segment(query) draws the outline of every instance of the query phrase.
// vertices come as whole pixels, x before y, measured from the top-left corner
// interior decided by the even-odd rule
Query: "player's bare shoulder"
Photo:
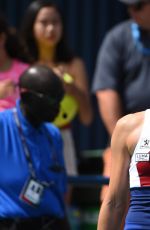
[[[124,137],[125,139],[125,143],[131,155],[136,145],[139,138],[144,121],[144,116],[145,112],[144,111],[136,113],[127,115],[120,119],[117,123],[117,129],[120,129],[120,131]]]
[[[128,137],[129,136],[136,130],[140,127],[141,127],[141,124],[143,124],[144,118],[144,112],[139,112],[137,113],[129,114],[119,119],[115,127],[113,134],[113,136],[118,136],[119,138],[123,138],[125,142]]]
[[[143,110],[142,112],[132,113],[134,114],[129,114],[125,116],[118,120],[117,124],[118,128],[124,129],[123,130],[128,132],[132,131],[143,123],[144,119],[144,113],[145,113]]]

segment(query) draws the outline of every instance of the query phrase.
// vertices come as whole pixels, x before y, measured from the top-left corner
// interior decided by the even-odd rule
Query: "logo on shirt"
[[[150,153],[136,153],[135,158],[136,162],[141,162],[150,161]]]
[[[143,138],[141,141],[140,145],[140,149],[150,149],[150,140],[146,138]]]

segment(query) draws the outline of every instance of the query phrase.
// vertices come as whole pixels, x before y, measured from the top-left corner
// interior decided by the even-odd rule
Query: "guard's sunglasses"
[[[59,97],[59,96],[55,98],[54,98],[49,95],[34,91],[35,90],[31,90],[26,88],[20,88],[20,93],[28,93],[28,92],[34,95],[39,98],[45,100],[43,101],[47,101],[50,105],[54,105],[58,104],[57,105],[61,102],[62,98],[63,97]]]
[[[130,5],[131,6],[136,10],[138,11],[142,10],[145,5],[150,4],[150,0],[146,0],[148,1],[141,1],[137,3]]]

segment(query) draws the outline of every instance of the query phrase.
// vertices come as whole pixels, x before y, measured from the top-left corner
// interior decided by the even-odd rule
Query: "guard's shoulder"
[[[56,137],[57,136],[61,136],[61,134],[60,129],[51,123],[45,123],[45,125],[48,131],[52,136]]]
[[[5,110],[0,112],[0,120],[5,122],[8,118],[10,115],[11,117],[12,111],[12,109],[7,109]]]
[[[131,21],[132,20],[127,20],[122,22],[121,22],[117,24],[110,29],[108,33],[116,34],[125,32],[129,27],[130,29]]]
[[[108,44],[109,44],[113,43],[113,47],[115,43],[116,46],[114,47],[119,47],[126,44],[126,40],[128,41],[130,37],[129,35],[130,33],[130,29],[131,21],[129,20],[122,22],[118,24],[113,27],[105,34],[104,39],[102,44],[104,44],[104,46]]]

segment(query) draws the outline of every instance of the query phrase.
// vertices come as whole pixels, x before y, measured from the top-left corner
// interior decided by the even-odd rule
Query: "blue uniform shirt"
[[[64,167],[64,163],[62,149],[62,141],[60,133],[58,129],[49,123],[42,124],[37,130],[25,119],[20,109],[19,100],[16,107],[18,116],[20,121],[23,134],[25,138],[30,154],[34,170],[35,170],[37,178],[42,181],[43,180],[49,182],[54,182],[53,186],[49,188],[45,188],[40,204],[36,207],[29,205],[20,199],[20,195],[23,188],[30,175],[29,166],[24,151],[18,128],[15,121],[13,110],[11,109],[0,113],[0,217],[3,218],[20,217],[24,218],[29,217],[36,217],[44,215],[63,217],[64,215],[64,207],[63,196],[66,189],[67,179],[65,170],[51,170],[57,161],[62,169]],[[48,134],[52,140],[53,144],[49,141]],[[48,132],[46,134],[46,128]]]

